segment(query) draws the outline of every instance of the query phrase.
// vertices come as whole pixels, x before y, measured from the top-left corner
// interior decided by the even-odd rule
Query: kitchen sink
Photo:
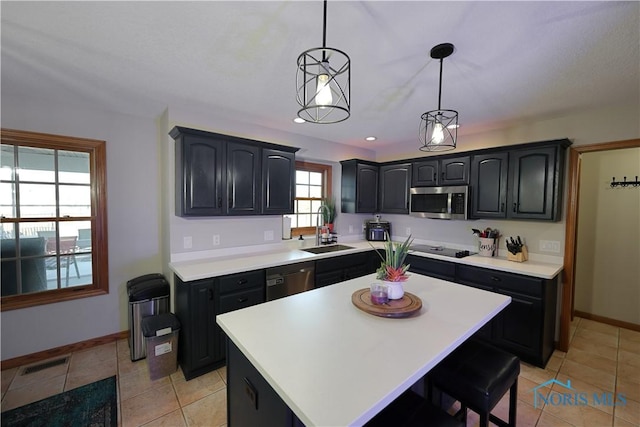
[[[353,249],[355,248],[349,246],[337,244],[336,245],[322,246],[318,247],[314,247],[305,249],[300,249],[302,250],[311,253],[316,254],[320,254],[330,252],[340,251],[344,250]]]

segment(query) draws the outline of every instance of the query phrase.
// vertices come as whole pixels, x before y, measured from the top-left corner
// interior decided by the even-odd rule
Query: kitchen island
[[[420,379],[441,360],[478,330],[509,304],[511,297],[412,273],[404,289],[422,299],[422,309],[413,316],[405,318],[386,318],[374,316],[358,309],[351,302],[352,294],[376,281],[373,274],[217,316],[217,322],[229,338],[227,360],[228,386],[228,424],[232,427],[247,425],[294,425],[297,419],[307,426],[335,426],[362,425]]]

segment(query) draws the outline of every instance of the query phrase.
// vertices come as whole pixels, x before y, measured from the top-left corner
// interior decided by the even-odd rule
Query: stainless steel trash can
[[[142,329],[146,344],[148,368],[151,380],[156,380],[174,373],[177,369],[178,338],[180,326],[179,321],[175,315],[171,313],[162,314],[149,316],[142,319]]]
[[[169,301],[170,287],[163,275],[156,273],[138,277],[127,282],[127,289],[129,300],[129,345],[131,360],[136,361],[146,357],[146,347],[144,338],[141,327],[142,319],[148,316],[160,314],[169,312]]]

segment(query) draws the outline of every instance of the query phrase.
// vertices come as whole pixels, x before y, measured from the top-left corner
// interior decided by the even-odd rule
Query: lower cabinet
[[[188,380],[225,365],[225,335],[215,321],[216,315],[265,302],[265,273],[263,269],[254,271],[189,282],[184,282],[175,276],[175,313],[181,323],[181,329],[179,333],[178,360],[186,380]]]
[[[457,265],[457,281],[462,284],[510,296],[512,300],[510,304],[487,325],[479,331],[478,336],[488,340],[497,346],[518,356],[521,360],[544,368],[554,349],[556,308],[557,304],[557,277],[553,279],[544,279],[462,265]]]
[[[379,265],[379,259],[374,250],[370,251],[346,255],[316,261],[315,270],[315,287],[317,288],[341,282],[347,280],[363,276],[374,272]]]
[[[405,262],[410,265],[409,271],[428,276],[450,281],[455,281],[456,277],[456,264],[454,263],[408,254]]]

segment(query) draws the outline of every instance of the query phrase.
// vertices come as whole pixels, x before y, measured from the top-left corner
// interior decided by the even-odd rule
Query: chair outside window
[[[55,232],[50,232],[54,234],[53,237],[43,235],[46,239],[46,252],[50,255],[59,255],[59,259],[64,260],[64,268],[66,269],[65,286],[69,286],[69,276],[70,264],[73,263],[78,278],[80,278],[80,274],[75,255],[77,246],[77,242],[78,236],[68,236],[60,237],[59,242],[59,246],[57,246],[56,241]],[[51,257],[51,261],[47,262],[47,266],[55,268],[56,262],[56,258]],[[37,234],[43,233],[42,231]],[[49,231],[44,234],[50,233]]]

